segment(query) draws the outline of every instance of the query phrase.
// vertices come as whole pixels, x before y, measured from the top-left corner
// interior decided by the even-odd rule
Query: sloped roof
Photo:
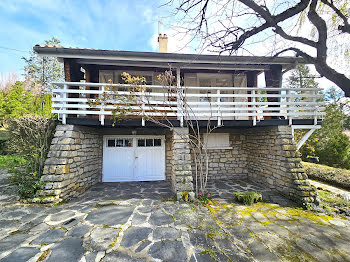
[[[102,60],[107,61],[122,61],[149,63],[155,64],[158,63],[163,64],[175,63],[184,65],[185,64],[201,64],[203,65],[208,64],[227,65],[225,66],[234,65],[271,65],[276,64],[285,67],[298,64],[299,63],[305,63],[304,59],[295,57],[277,57],[255,56],[238,56],[216,55],[189,54],[171,53],[149,52],[125,51],[117,50],[95,49],[56,46],[38,45],[34,45],[33,50],[40,55],[47,56],[54,56],[60,58],[72,58],[88,61],[97,63]]]

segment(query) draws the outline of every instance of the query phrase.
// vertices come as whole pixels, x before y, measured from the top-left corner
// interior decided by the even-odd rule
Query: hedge
[[[310,179],[312,179],[328,183],[328,184],[336,186],[345,189],[350,190],[350,170],[341,169],[318,164],[311,163],[307,162],[302,162],[303,165],[306,173]]]

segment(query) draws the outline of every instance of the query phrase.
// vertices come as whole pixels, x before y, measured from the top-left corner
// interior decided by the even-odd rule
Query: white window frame
[[[232,149],[231,145],[230,144],[230,138],[229,140],[230,134],[228,133],[204,133],[203,136],[204,148],[207,149]]]

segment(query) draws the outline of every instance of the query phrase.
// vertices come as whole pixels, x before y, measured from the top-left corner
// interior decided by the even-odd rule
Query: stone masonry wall
[[[191,160],[190,147],[188,142],[189,138],[188,128],[182,127],[173,128],[173,136],[172,140],[173,154],[172,162],[173,160],[172,171],[172,189],[174,193],[181,194],[185,192],[193,192],[193,180],[192,175]]]
[[[301,164],[301,160],[296,151],[296,147],[292,138],[291,131],[291,127],[287,126],[277,126],[273,127],[261,127],[246,129],[247,138],[245,147],[248,155],[247,159],[248,163],[248,179],[254,182],[261,183],[271,189],[279,192],[300,203],[314,202],[316,191],[307,181],[307,177]]]
[[[173,161],[173,138],[172,134],[166,134],[165,139],[165,148],[166,174],[166,179],[167,181],[171,181],[172,177]]]
[[[244,147],[246,139],[245,135],[239,130],[230,130],[230,145],[231,149],[208,149],[207,151],[209,160],[208,177],[209,180],[218,179],[247,179],[247,175],[248,171],[247,166],[247,154]],[[192,165],[195,169],[194,163]]]
[[[88,188],[102,179],[102,136],[95,130],[97,129],[74,125],[58,125],[53,139],[51,145],[47,160],[46,159],[42,180],[45,184],[40,192],[41,197],[39,198],[40,202],[58,202],[69,198],[78,196]]]

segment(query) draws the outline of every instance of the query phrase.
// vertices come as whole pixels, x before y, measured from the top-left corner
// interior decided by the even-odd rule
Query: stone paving
[[[209,261],[350,261],[350,222],[344,219],[318,215],[291,207],[289,202],[282,197],[260,187],[245,182],[217,181],[208,183],[208,188],[214,198],[214,204],[209,208],[172,200],[173,195],[167,182],[149,182],[97,184],[80,197],[65,204],[51,207],[16,203],[7,201],[0,203],[0,261],[11,261],[15,262],[26,261],[87,261]],[[259,191],[269,203],[260,203],[253,206],[244,206],[232,203],[232,193],[236,191],[252,191]]]

